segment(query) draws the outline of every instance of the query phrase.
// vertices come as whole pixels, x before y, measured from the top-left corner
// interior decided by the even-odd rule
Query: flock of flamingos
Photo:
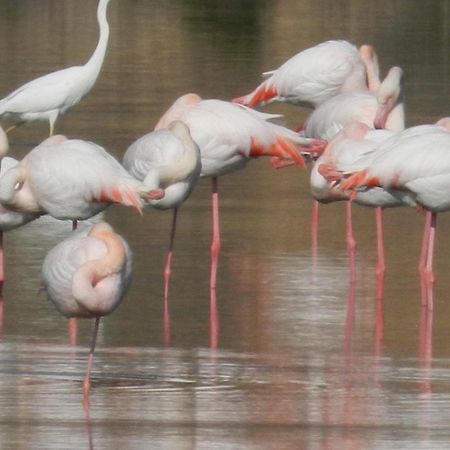
[[[20,226],[45,214],[75,222],[92,217],[114,202],[140,210],[146,207],[173,209],[173,224],[164,274],[166,299],[178,208],[189,195],[200,177],[212,177],[213,236],[211,250],[210,288],[215,289],[220,241],[218,207],[218,176],[243,168],[252,157],[270,156],[273,167],[311,163],[311,188],[317,213],[317,202],[345,201],[348,221],[347,244],[350,252],[355,249],[351,229],[351,206],[353,202],[375,208],[378,234],[378,282],[382,287],[384,271],[382,211],[386,207],[413,206],[425,210],[425,224],[421,256],[419,263],[423,306],[431,310],[433,306],[433,250],[436,228],[436,213],[450,209],[450,118],[444,118],[433,124],[416,126],[406,129],[402,95],[402,69],[392,67],[384,79],[380,79],[377,55],[369,44],[358,48],[346,41],[328,41],[301,51],[275,70],[264,74],[264,81],[248,94],[230,101],[203,99],[192,93],[182,96],[164,113],[153,131],[140,138],[128,148],[121,163],[93,142],[67,138],[53,133],[57,117],[80,101],[92,88],[100,72],[107,49],[109,30],[106,14],[109,0],[99,0],[97,13],[100,35],[95,51],[85,65],[62,69],[31,81],[0,100],[0,118],[10,118],[13,125],[4,132],[0,128],[0,147],[2,159],[0,183],[0,228],[5,231]],[[104,221],[76,230],[48,253],[43,263],[43,280],[50,299],[59,311],[68,318],[95,317],[95,325],[83,389],[85,401],[89,394],[92,362],[100,318],[114,310],[122,299],[130,282],[132,254],[126,241]],[[33,149],[19,162],[7,156],[9,132],[21,122],[49,120],[50,136]],[[313,109],[299,130],[294,131],[274,122],[278,115],[257,111],[254,107],[278,100]]]

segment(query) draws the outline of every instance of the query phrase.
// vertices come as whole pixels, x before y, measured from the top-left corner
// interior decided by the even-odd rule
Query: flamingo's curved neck
[[[103,223],[94,226],[89,233],[89,236],[99,239],[105,244],[107,251],[106,255],[103,258],[91,261],[91,279],[94,285],[103,278],[118,272],[122,269],[125,258],[125,248],[120,238],[113,232],[112,228]]]
[[[182,157],[170,167],[167,171],[161,170],[159,176],[160,182],[164,182],[166,178],[168,179],[183,180],[192,174],[200,164],[200,150],[199,148],[192,138],[188,127],[182,121],[175,121],[170,124],[169,128],[182,143],[185,150]]]
[[[78,303],[87,311],[94,316],[100,316],[109,312],[111,298],[104,298],[104,294],[101,289],[98,293],[95,286],[102,280],[107,277],[122,271],[126,260],[126,251],[123,243],[119,236],[115,234],[111,227],[105,223],[100,223],[93,226],[87,235],[96,238],[102,241],[106,247],[106,253],[103,257],[89,261],[79,268],[73,277],[72,284],[72,292]]]

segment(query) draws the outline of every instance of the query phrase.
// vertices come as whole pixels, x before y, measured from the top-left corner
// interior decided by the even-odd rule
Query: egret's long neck
[[[104,60],[105,55],[107,47],[109,36],[109,26],[107,20],[106,13],[108,4],[110,0],[100,0],[98,7],[97,14],[97,18],[100,30],[100,34],[98,43],[96,48],[94,52],[91,57],[85,65],[85,67],[91,69],[91,74],[96,78],[99,73]]]

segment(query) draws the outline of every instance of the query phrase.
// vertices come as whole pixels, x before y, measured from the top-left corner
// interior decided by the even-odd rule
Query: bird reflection
[[[0,296],[0,339],[3,335],[3,327],[4,309],[4,300],[3,296]]]
[[[421,310],[419,324],[419,361],[422,369],[423,375],[420,385],[421,392],[425,394],[431,394],[432,392],[431,382],[432,356],[432,345],[433,323],[433,312],[426,307],[421,307]]]
[[[83,408],[84,413],[86,430],[88,439],[88,449],[90,450],[94,450],[94,445],[92,429],[92,425],[90,417],[90,407],[88,402]]]
[[[210,317],[209,316],[210,323],[210,348],[215,350],[218,346],[219,322],[217,305],[216,288],[211,287],[210,292],[210,313],[209,311]]]

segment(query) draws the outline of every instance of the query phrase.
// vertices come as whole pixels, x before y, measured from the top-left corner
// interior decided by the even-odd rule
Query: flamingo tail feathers
[[[233,99],[232,102],[242,104],[251,107],[253,107],[261,103],[270,101],[271,100],[278,96],[276,88],[271,84],[267,80],[258,86],[254,91],[246,95],[239,97]]]
[[[344,181],[340,185],[341,189],[346,190],[352,190],[364,186],[370,187],[381,186],[380,178],[376,177],[370,176],[369,177],[367,169],[363,169],[352,174]]]
[[[279,135],[271,145],[265,146],[259,143],[256,139],[252,137],[250,155],[251,157],[266,156],[271,156],[286,160],[291,160],[295,163],[304,168],[305,164],[304,160],[297,145],[285,137]]]

